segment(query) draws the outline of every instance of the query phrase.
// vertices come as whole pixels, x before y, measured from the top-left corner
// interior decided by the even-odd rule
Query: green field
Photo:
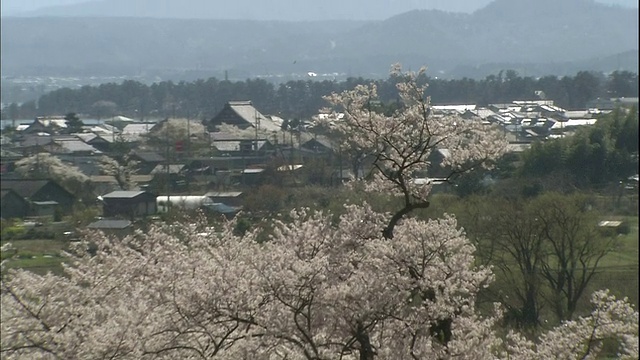
[[[620,220],[627,221],[630,225],[630,232],[625,235],[619,235],[619,241],[617,249],[603,258],[599,266],[600,270],[593,280],[588,293],[596,289],[609,288],[618,297],[628,297],[637,306],[639,301],[638,297],[639,283],[638,279],[639,247],[638,217],[613,217],[612,220]],[[40,240],[11,240],[13,250],[1,254],[3,259],[10,258],[6,265],[7,268],[23,268],[39,274],[44,274],[50,271],[56,274],[61,274],[64,257],[60,254],[68,245],[68,241],[49,239]],[[588,302],[588,296],[584,296],[585,306]]]
[[[613,252],[607,255],[602,261],[601,265],[603,269],[610,269],[614,271],[618,268],[623,268],[635,265],[637,267],[639,260],[638,255],[639,255],[638,222],[638,217],[612,217],[612,220],[619,220],[627,222],[630,226],[630,232],[627,234],[618,236],[618,248]]]
[[[2,246],[9,241],[12,245],[12,250],[2,252],[1,256],[3,260],[7,259],[6,268],[21,268],[29,270],[39,274],[44,274],[50,271],[57,274],[62,274],[62,263],[64,259],[61,253],[66,248],[68,243],[65,241],[49,239],[44,239],[30,240],[22,240],[2,241]]]

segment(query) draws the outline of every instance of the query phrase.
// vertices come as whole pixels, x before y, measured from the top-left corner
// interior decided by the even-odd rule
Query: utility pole
[[[186,152],[187,158],[188,160],[190,157],[190,150],[191,146],[190,135],[190,112],[191,111],[187,110],[187,148]]]
[[[254,108],[255,112],[254,114],[255,118],[255,133],[254,150],[254,155],[257,156],[258,148],[258,139],[260,123],[260,117],[258,113],[257,109]]]

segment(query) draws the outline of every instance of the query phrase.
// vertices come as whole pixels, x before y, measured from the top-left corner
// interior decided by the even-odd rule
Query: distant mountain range
[[[213,0],[3,0],[3,16],[53,16],[76,17],[135,17],[244,20],[317,21],[328,20],[383,20],[395,15],[413,10],[428,10],[435,9],[448,12],[471,13],[488,5],[493,0],[321,0],[279,0],[275,1],[251,0],[217,1]],[[637,0],[594,0],[601,4],[615,5],[638,9]]]
[[[185,12],[174,6],[177,2],[165,0],[107,0],[64,7],[69,15],[95,14],[101,8],[104,14],[122,15],[118,17],[10,17],[1,19],[2,76],[43,75],[89,76],[94,75],[158,75],[162,77],[222,77],[224,73],[236,78],[310,72],[369,77],[386,76],[391,63],[400,62],[408,69],[427,64],[432,75],[447,77],[479,77],[505,69],[514,69],[525,75],[572,74],[579,70],[611,71],[618,69],[638,72],[638,11],[625,8],[605,5],[588,0],[496,0],[472,14],[425,10],[409,11],[382,21],[274,21],[179,19],[159,19],[150,16],[173,10],[177,17],[186,17]],[[350,7],[367,2],[328,0],[278,0],[294,7],[316,5],[319,12],[340,8],[344,11],[366,11],[366,6],[359,10]],[[235,0],[237,6],[225,5],[228,16],[235,17],[243,14],[230,15],[250,0]],[[253,7],[244,12],[269,12],[268,2],[259,2]],[[202,13],[214,11],[214,1],[199,1]],[[142,9],[157,9],[147,17],[123,16],[141,14]],[[397,2],[386,0],[378,5],[410,4],[410,0]]]

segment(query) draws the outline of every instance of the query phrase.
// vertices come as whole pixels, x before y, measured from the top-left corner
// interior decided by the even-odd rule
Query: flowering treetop
[[[410,111],[387,118],[363,109],[365,96],[356,96],[363,88],[332,97],[337,104],[361,104],[352,108],[347,121],[360,131],[353,135],[353,144],[374,150],[381,181],[391,184],[410,200],[400,212],[391,215],[374,211],[369,205],[347,205],[346,213],[337,220],[330,214],[302,209],[293,210],[286,218],[272,220],[272,234],[268,242],[258,242],[258,230],[236,235],[233,221],[212,229],[204,220],[195,218],[189,223],[159,224],[121,240],[107,237],[102,232],[90,232],[67,255],[66,276],[38,275],[22,270],[2,270],[1,290],[0,355],[9,359],[70,359],[74,358],[147,359],[546,359],[550,358],[583,359],[594,357],[608,338],[620,342],[620,357],[638,358],[638,313],[625,301],[619,301],[604,292],[595,293],[593,314],[561,325],[533,342],[515,331],[504,337],[498,326],[501,310],[497,304],[495,314],[481,317],[476,306],[477,293],[494,279],[490,269],[474,263],[474,247],[451,215],[428,221],[403,216],[426,201],[426,193],[416,193],[409,187],[412,171],[427,163],[424,155],[442,143],[458,152],[451,165],[490,159],[501,151],[491,137],[470,126],[458,136],[449,135],[463,126],[430,118],[421,102],[405,101]],[[409,77],[398,87],[411,96],[415,78]],[[471,143],[487,141],[486,147]]]
[[[495,128],[487,126],[478,120],[467,120],[455,115],[435,116],[431,113],[430,99],[425,93],[427,85],[419,85],[416,79],[426,71],[424,67],[418,72],[403,72],[400,65],[393,65],[391,75],[398,77],[397,88],[402,105],[390,115],[383,113],[371,105],[378,100],[376,84],[358,85],[355,89],[328,96],[327,100],[333,105],[333,116],[327,119],[337,118],[339,114],[344,114],[340,121],[335,122],[337,130],[344,135],[345,147],[357,149],[373,157],[374,177],[367,185],[368,190],[388,193],[393,192],[403,197],[405,206],[398,213],[398,220],[413,209],[427,207],[431,184],[423,184],[415,182],[415,173],[431,167],[430,155],[439,149],[447,149],[447,155],[442,165],[450,167],[451,173],[447,178],[481,167],[490,167],[492,162],[504,154],[507,143],[502,133]],[[387,236],[391,237],[394,223],[393,219],[387,229]]]

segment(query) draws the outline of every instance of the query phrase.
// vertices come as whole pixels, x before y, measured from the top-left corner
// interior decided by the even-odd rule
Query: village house
[[[273,119],[260,113],[253,105],[251,101],[228,101],[220,112],[209,121],[204,123],[209,132],[213,132],[217,131],[217,127],[224,124],[232,125],[244,130],[248,128],[261,129],[270,132],[276,132],[281,130],[281,125],[276,123]]]
[[[31,202],[39,201],[41,202],[54,201],[63,209],[70,209],[75,201],[76,197],[53,180],[47,179],[5,179],[3,178],[0,183],[2,189],[11,189],[24,198]]]
[[[2,189],[0,192],[1,195],[0,200],[0,217],[3,219],[7,219],[16,218],[21,219],[29,216],[30,212],[30,203],[23,197],[11,189]]]
[[[166,161],[164,157],[156,152],[150,151],[141,151],[135,150],[130,153],[130,159],[138,162],[137,169],[138,169],[137,174],[144,175],[150,174],[159,164],[163,164]]]
[[[48,117],[37,117],[32,123],[21,129],[23,133],[28,134],[38,133],[43,132],[51,134],[51,135],[56,134],[61,130],[67,128],[66,119],[62,116],[50,116]]]
[[[103,216],[111,218],[122,218],[132,220],[136,218],[155,214],[157,212],[156,199],[155,195],[145,191],[114,191],[99,197],[103,204]]]
[[[213,192],[208,192],[204,195],[208,197],[215,203],[223,203],[230,206],[242,206],[244,199],[244,193],[239,191],[211,191]]]

